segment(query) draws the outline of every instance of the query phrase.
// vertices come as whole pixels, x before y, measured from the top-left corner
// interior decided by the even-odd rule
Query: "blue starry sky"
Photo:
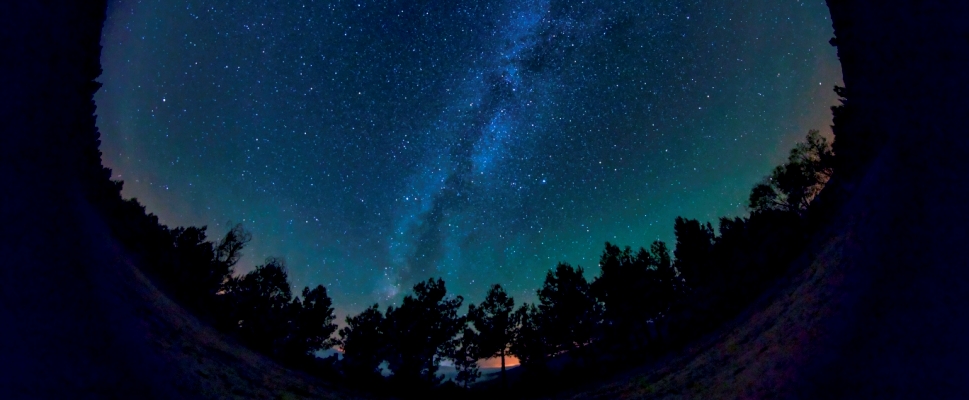
[[[341,317],[379,301],[382,306],[398,301],[418,280],[441,276],[451,291],[480,302],[489,284],[502,283],[519,300],[533,300],[546,271],[560,260],[585,266],[593,276],[604,241],[642,247],[657,239],[671,241],[675,216],[708,220],[747,213],[744,205],[750,187],[770,170],[809,129],[827,130],[840,76],[828,13],[823,0],[546,1],[382,1],[112,0],[102,39],[103,88],[96,95],[104,161],[125,184],[124,196],[137,198],[168,225],[208,225],[213,238],[226,232],[228,222],[242,222],[255,236],[238,270],[244,273],[270,255],[285,258],[294,287],[326,284]]]

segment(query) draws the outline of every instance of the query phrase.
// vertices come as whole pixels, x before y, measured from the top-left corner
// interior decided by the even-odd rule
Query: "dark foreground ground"
[[[889,2],[830,0],[853,117],[835,123],[839,156],[845,164],[833,184],[842,194],[831,220],[801,270],[727,328],[661,367],[631,372],[603,384],[569,394],[573,398],[654,398],[969,398],[969,252],[965,251],[969,228],[969,191],[965,177],[969,168],[968,77],[969,3],[954,1]],[[0,91],[0,271],[0,398],[337,398],[354,396],[312,378],[282,368],[208,329],[156,290],[132,264],[85,199],[90,158],[76,133],[92,130],[90,80],[96,77],[103,4],[48,1],[12,3],[0,17]]]

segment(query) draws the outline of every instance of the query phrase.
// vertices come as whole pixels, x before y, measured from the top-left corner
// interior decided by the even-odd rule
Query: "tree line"
[[[237,224],[218,240],[209,241],[206,227],[167,228],[135,200],[117,200],[107,209],[113,228],[149,274],[171,296],[210,323],[256,350],[289,365],[364,384],[387,381],[399,387],[428,389],[442,385],[439,367],[446,359],[459,371],[450,386],[467,387],[480,377],[477,361],[495,356],[501,359],[500,385],[506,386],[505,357],[516,356],[527,373],[546,374],[555,360],[572,370],[589,372],[604,365],[621,366],[675,349],[729,320],[774,282],[804,249],[811,224],[811,204],[832,174],[833,153],[826,139],[813,129],[790,153],[786,161],[752,189],[748,203],[750,214],[744,218],[720,218],[716,231],[712,224],[679,217],[674,222],[675,242],[672,249],[660,240],[638,249],[606,243],[598,265],[598,274],[589,279],[584,268],[563,262],[548,271],[534,303],[517,304],[499,283],[491,286],[482,303],[468,304],[466,313],[460,314],[465,299],[448,293],[443,279],[430,279],[416,284],[399,305],[381,309],[377,303],[346,319],[344,328],[337,330],[332,301],[322,284],[293,294],[283,259],[271,258],[247,274],[237,275],[234,269],[252,236]],[[317,352],[337,346],[344,357],[318,358]],[[110,187],[120,192],[120,182]]]

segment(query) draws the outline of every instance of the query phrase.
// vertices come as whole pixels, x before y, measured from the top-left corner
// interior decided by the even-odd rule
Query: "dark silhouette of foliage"
[[[816,197],[832,174],[834,157],[830,146],[825,138],[816,130],[811,130],[807,135],[805,141],[797,144],[790,152],[787,162],[783,165],[776,167],[771,174],[753,188],[749,200],[749,207],[754,213],[769,210],[780,210],[793,212],[803,215],[811,201]]]
[[[456,382],[465,388],[467,388],[480,377],[481,373],[477,363],[480,358],[482,351],[480,347],[481,339],[480,335],[470,328],[465,327],[450,357],[454,363],[454,365],[458,372],[455,378]]]
[[[395,381],[403,385],[407,384],[430,386],[439,383],[442,378],[436,374],[441,359],[453,353],[457,345],[455,337],[464,328],[466,321],[456,313],[464,300],[461,296],[451,297],[447,295],[444,281],[440,279],[430,279],[414,286],[413,294],[405,296],[400,307],[389,306],[386,315],[386,327],[384,331],[388,340],[387,360]]]
[[[785,211],[769,210],[754,214],[748,218],[720,219],[719,236],[715,239],[714,258],[721,266],[721,283],[717,285],[723,295],[729,297],[721,305],[730,307],[739,308],[751,300],[774,279],[778,277],[800,252],[805,242],[804,225],[797,214]]]
[[[335,346],[338,342],[332,336],[337,329],[332,302],[328,295],[325,287],[319,285],[311,290],[305,286],[300,297],[293,300],[290,306],[290,317],[289,334],[286,340],[285,354],[287,358],[295,361],[312,359],[317,351]]]
[[[689,325],[678,327],[696,333],[712,328],[717,320],[722,317],[717,308],[718,294],[724,273],[722,266],[716,262],[713,256],[714,234],[711,224],[702,224],[695,220],[687,220],[677,216],[674,225],[674,232],[676,239],[673,265],[683,279],[688,294],[684,303],[678,305],[677,323]]]
[[[233,226],[219,242],[215,246],[215,261],[220,265],[220,269],[214,275],[218,278],[218,284],[221,285],[229,278],[234,271],[234,267],[242,257],[242,251],[251,240],[252,236],[241,223]]]
[[[191,307],[200,307],[209,296],[214,296],[219,289],[225,275],[219,276],[218,266],[215,260],[215,252],[211,242],[206,241],[206,227],[192,227],[184,228],[180,227],[171,230],[173,248],[170,274],[172,281],[180,283],[174,287],[173,295]]]
[[[519,358],[521,365],[527,367],[542,367],[550,354],[550,348],[541,326],[543,316],[540,310],[534,304],[524,303],[512,314],[513,326],[515,327],[513,339],[509,349],[509,353]]]
[[[650,300],[646,301],[654,304],[651,314],[660,317],[666,317],[673,305],[680,300],[684,290],[683,280],[678,275],[673,265],[671,256],[667,245],[661,241],[653,241],[648,254],[650,267],[651,285],[647,295]],[[641,250],[641,254],[646,253]]]
[[[469,321],[479,333],[480,356],[485,358],[494,357],[501,357],[501,380],[506,381],[505,356],[512,341],[514,333],[512,314],[514,310],[514,299],[509,296],[499,284],[495,284],[490,288],[484,301],[478,306],[471,304],[467,313]]]
[[[600,260],[601,273],[591,285],[592,292],[604,306],[603,323],[604,346],[607,350],[631,355],[644,348],[651,335],[656,333],[655,327],[668,312],[676,298],[681,286],[672,267],[669,252],[664,242],[654,241],[650,251],[641,248],[634,256],[630,247],[622,249],[607,242]]]
[[[708,222],[705,226],[696,220],[690,220],[677,217],[674,223],[674,234],[676,238],[676,244],[674,252],[675,260],[673,264],[675,268],[681,275],[690,288],[705,287],[711,283],[715,275],[712,271],[713,267],[711,257],[714,235],[712,227]]]
[[[649,258],[644,249],[634,256],[630,247],[622,249],[607,242],[600,258],[601,273],[592,283],[590,287],[593,294],[604,305],[603,320],[604,341],[609,347],[635,350],[635,346],[642,344],[646,341],[640,335],[645,333],[645,327],[651,316],[648,310],[649,304],[643,300],[649,285]]]
[[[886,137],[881,130],[873,129],[864,116],[874,110],[866,110],[861,104],[870,99],[858,99],[855,95],[855,91],[845,87],[835,86],[834,90],[839,98],[839,105],[831,107],[832,113],[832,132],[836,139],[832,146],[833,153],[837,154],[832,163],[832,167],[837,169],[839,176],[846,181],[856,180],[861,174],[864,165],[868,165],[885,143]],[[849,188],[838,188],[840,190]]]
[[[378,304],[374,304],[359,314],[346,317],[346,326],[339,330],[339,343],[342,347],[344,355],[342,365],[345,372],[358,377],[373,378],[380,375],[379,368],[383,360],[387,345],[387,337],[384,330],[386,325],[384,316],[379,309]]]
[[[276,258],[269,258],[264,265],[257,266],[254,270],[238,278],[231,279],[226,286],[226,295],[232,305],[232,320],[236,321],[235,333],[253,349],[269,355],[280,355],[288,333],[288,324],[291,311],[291,292],[283,260]]]
[[[548,271],[543,286],[538,292],[539,304],[539,327],[552,354],[556,354],[582,348],[591,343],[596,331],[600,316],[600,312],[597,302],[591,293],[590,286],[583,275],[584,270],[580,267],[574,268],[566,263],[559,263],[553,271]]]

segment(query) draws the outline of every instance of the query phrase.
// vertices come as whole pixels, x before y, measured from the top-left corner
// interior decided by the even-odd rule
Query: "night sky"
[[[489,284],[502,283],[518,301],[533,301],[546,271],[560,260],[585,266],[594,277],[604,241],[639,247],[658,239],[671,242],[675,216],[712,220],[746,213],[745,202],[751,186],[785,158],[788,150],[812,128],[827,132],[840,73],[824,0],[588,1],[242,1],[112,0],[102,40],[103,89],[96,95],[104,161],[125,184],[123,195],[137,198],[168,225],[208,225],[212,239],[225,233],[229,221],[243,223],[255,236],[238,270],[244,273],[271,255],[285,258],[294,287],[326,284],[341,318],[378,301],[384,307],[408,292],[413,283],[434,276],[444,277],[450,291],[479,303]]]

